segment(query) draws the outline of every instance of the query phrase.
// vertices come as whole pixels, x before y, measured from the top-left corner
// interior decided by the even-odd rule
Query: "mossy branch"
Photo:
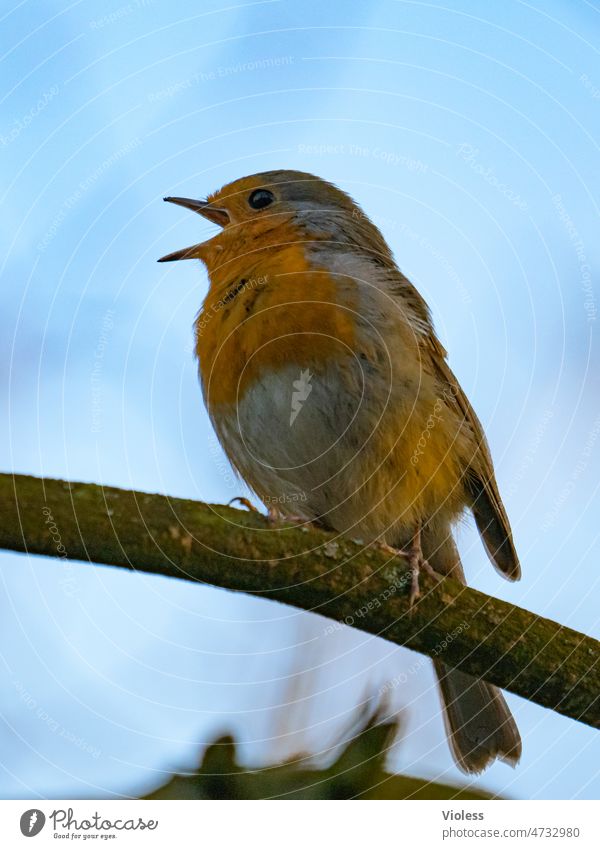
[[[423,596],[410,613],[408,603],[408,581],[404,564],[379,550],[367,548],[331,534],[295,527],[272,528],[261,515],[228,507],[108,487],[6,474],[0,476],[0,548],[108,565],[217,586],[283,602],[322,615],[444,661],[536,703],[599,729],[600,725],[600,642],[532,613],[447,579],[438,584],[422,576]]]

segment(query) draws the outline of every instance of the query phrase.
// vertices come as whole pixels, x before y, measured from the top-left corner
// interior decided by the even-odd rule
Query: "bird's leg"
[[[421,595],[420,591],[419,580],[420,572],[423,571],[429,576],[438,581],[442,580],[442,576],[435,571],[424,557],[421,544],[421,526],[419,523],[415,532],[411,538],[408,548],[400,549],[394,548],[384,543],[379,543],[378,546],[383,550],[389,553],[403,558],[407,560],[410,568],[411,582],[409,596],[409,607],[411,608]]]
[[[435,571],[424,557],[421,544],[421,526],[419,523],[411,540],[409,548],[407,552],[409,565],[411,570],[411,587],[409,597],[409,604],[411,607],[420,596],[419,578],[421,570],[425,572],[428,576],[439,582],[443,578]]]

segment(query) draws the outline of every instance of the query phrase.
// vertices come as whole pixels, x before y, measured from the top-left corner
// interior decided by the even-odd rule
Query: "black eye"
[[[257,189],[250,194],[248,201],[250,206],[254,209],[262,209],[271,204],[274,200],[274,195],[269,191],[265,189]]]

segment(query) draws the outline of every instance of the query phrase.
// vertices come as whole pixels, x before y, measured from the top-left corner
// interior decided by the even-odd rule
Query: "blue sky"
[[[0,171],[2,469],[85,480],[220,502],[244,492],[228,472],[203,409],[191,349],[191,324],[208,285],[199,264],[156,265],[156,257],[209,235],[210,225],[161,201],[163,194],[202,196],[241,175],[279,167],[306,169],[341,184],[380,225],[401,266],[428,299],[451,363],[486,426],[523,567],[523,581],[505,585],[490,568],[470,522],[457,532],[469,580],[480,589],[598,637],[599,581],[600,371],[598,363],[600,139],[600,6],[592,2],[344,2],[170,3],[148,0],[2,3]],[[318,750],[335,738],[358,702],[404,670],[408,680],[392,697],[404,714],[404,734],[390,762],[407,773],[459,780],[446,748],[432,674],[417,656],[347,628],[329,635],[324,620],[271,604],[182,583],[2,553],[0,557],[3,596],[0,794],[5,797],[134,794],[155,785],[174,769],[194,763],[199,748],[224,728],[236,732],[245,758],[255,764],[305,748]],[[524,736],[524,760],[515,772],[499,764],[477,780],[477,785],[519,798],[597,797],[600,788],[598,735],[585,727],[508,695]]]

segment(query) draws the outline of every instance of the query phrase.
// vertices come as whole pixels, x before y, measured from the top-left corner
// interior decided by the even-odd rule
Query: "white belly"
[[[391,448],[382,437],[383,422],[393,411],[389,382],[359,363],[350,381],[341,381],[338,370],[328,366],[322,373],[307,374],[290,366],[280,369],[249,389],[235,410],[215,423],[219,437],[232,463],[265,504],[276,507],[285,515],[298,515],[310,520],[317,519],[337,530],[366,538],[377,537],[399,519],[393,500],[380,499],[380,494],[393,490],[402,473],[394,464]]]

